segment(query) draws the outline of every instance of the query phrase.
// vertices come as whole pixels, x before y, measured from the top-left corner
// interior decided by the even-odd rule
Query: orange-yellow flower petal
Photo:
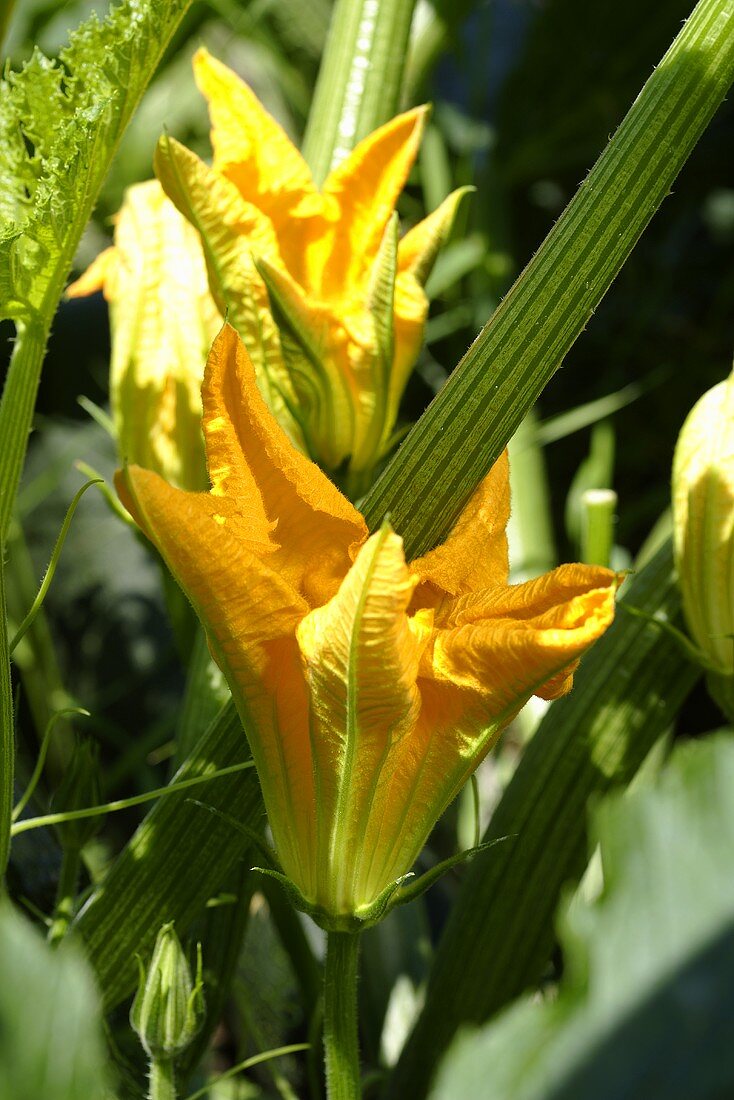
[[[74,298],[85,297],[101,290],[107,295],[109,281],[118,264],[118,256],[116,247],[112,246],[105,249],[99,254],[82,275],[68,286],[65,293],[67,298]]]
[[[282,427],[297,446],[304,450],[304,442],[298,423],[291,413],[294,402],[293,385],[283,362],[278,331],[270,311],[267,291],[254,265],[253,255],[264,257],[276,265],[281,265],[278,243],[272,223],[257,207],[243,199],[235,184],[203,163],[197,156],[171,138],[165,137],[159,142],[155,156],[156,173],[169,198],[199,232],[206,258],[211,288],[220,310],[245,340],[256,370],[259,385]]]
[[[400,242],[398,253],[398,273],[411,273],[419,284],[423,285],[428,277],[438,253],[450,234],[458,209],[465,196],[474,190],[470,187],[462,187],[453,192],[430,214],[407,232]]]
[[[267,791],[273,829],[282,857],[306,883],[313,862],[314,807],[307,702],[299,667],[294,631],[309,606],[267,558],[253,552],[241,538],[241,527],[231,519],[228,503],[211,494],[185,492],[172,487],[150,471],[131,466],[116,478],[121,500],[154,543],[191,602],[205,628],[210,647],[231,688],[245,729],[258,732],[249,738],[260,776],[267,776]]]
[[[441,545],[414,561],[411,566],[423,582],[415,601],[432,606],[445,595],[459,596],[488,586],[506,582],[509,571],[506,529],[510,511],[509,463],[505,451],[474,492],[447,538]]]
[[[358,285],[368,272],[370,260],[377,254],[384,232],[417,154],[427,115],[427,107],[417,107],[398,116],[365,138],[340,165],[329,174],[323,186],[323,194],[338,203],[339,221],[334,223],[333,235],[328,254],[323,253],[315,263],[312,278],[313,285],[321,285],[326,296],[343,296],[344,288]]]
[[[242,538],[269,539],[273,565],[314,606],[331,598],[351,562],[350,549],[365,540],[368,531],[361,515],[314,464],[292,446],[278,425],[259,392],[250,360],[243,344],[231,326],[225,325],[212,348],[203,390],[205,443],[214,499],[230,502],[234,521],[242,525]]]
[[[575,565],[563,566],[538,580],[514,587],[495,585],[493,589],[452,600],[437,615],[431,643],[423,652],[418,681],[422,702],[420,718],[409,738],[403,739],[380,783],[374,802],[382,814],[375,813],[364,839],[365,849],[374,853],[367,890],[396,877],[414,862],[426,839],[432,821],[443,812],[496,741],[501,731],[533,693],[550,698],[569,690],[578,658],[604,631],[613,619],[616,578],[610,570]]]

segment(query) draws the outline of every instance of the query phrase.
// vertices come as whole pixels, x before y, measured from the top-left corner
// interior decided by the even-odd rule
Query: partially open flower
[[[675,557],[687,626],[709,672],[709,686],[727,715],[734,719],[734,375],[730,376],[702,396],[685,421],[676,446],[672,477]]]
[[[205,440],[212,489],[207,493],[182,492],[149,471],[131,467],[117,476],[123,501],[159,550],[191,600],[207,632],[212,653],[226,675],[253,751],[280,862],[309,910],[328,927],[349,927],[351,922],[371,919],[381,895],[410,870],[434,823],[496,741],[500,732],[533,693],[549,699],[569,691],[578,658],[612,621],[616,576],[607,569],[569,564],[525,585],[509,586],[505,529],[509,512],[508,466],[504,456],[481,483],[444,544],[407,565],[401,539],[387,524],[370,537],[363,518],[324,474],[288,442],[261,398],[247,353],[232,329],[226,326],[212,347],[203,390]]]
[[[156,171],[169,197],[200,231],[208,264],[213,295],[245,342],[265,398],[291,440],[357,494],[367,485],[374,466],[392,445],[400,398],[420,350],[428,304],[423,286],[451,224],[464,189],[451,194],[437,210],[398,241],[395,206],[418,151],[427,110],[420,107],[400,115],[363,140],[318,189],[300,153],[246,85],[230,70],[201,49],[194,59],[196,78],[210,106],[214,160],[212,168],[171,138],[163,137],[156,155]]]
[[[69,287],[66,295],[76,298],[102,289],[110,305],[112,348],[110,376],[110,397],[119,455],[126,461],[137,463],[161,473],[168,481],[184,488],[204,488],[207,481],[201,425],[201,386],[207,354],[222,321],[208,288],[206,267],[197,233],[167,198],[156,180],[129,187],[115,225],[114,246],[104,251],[82,277]]]

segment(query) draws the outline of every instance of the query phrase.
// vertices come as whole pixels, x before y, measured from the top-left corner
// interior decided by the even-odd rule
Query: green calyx
[[[334,913],[323,906],[308,901],[291,879],[280,871],[270,868],[256,867],[252,869],[275,879],[283,888],[290,902],[295,908],[311,917],[326,932],[358,933],[380,922],[396,906],[409,903],[419,897],[433,885],[449,870],[499,843],[506,838],[500,838],[460,852],[442,861],[418,877],[410,872],[389,883],[372,902],[355,908],[351,913]]]

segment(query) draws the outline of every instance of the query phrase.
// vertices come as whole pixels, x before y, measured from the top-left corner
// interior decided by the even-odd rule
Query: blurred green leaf
[[[106,1088],[107,1074],[98,999],[88,966],[77,948],[67,944],[54,952],[45,944],[37,931],[5,902],[0,909],[0,1096],[7,1100],[100,1100],[109,1095]]]
[[[595,817],[604,875],[602,898],[590,904],[579,897],[565,907],[560,921],[566,973],[556,1002],[522,1002],[480,1032],[459,1038],[441,1067],[431,1100],[455,1100],[456,1096],[490,1097],[494,1100],[566,1100],[593,1096],[597,1100],[643,1100],[664,1096],[668,1100],[716,1100],[734,1094],[734,1068],[730,1038],[734,1020],[734,995],[731,982],[734,952],[734,739],[723,736],[679,748],[654,787],[645,782],[629,793],[606,801]]]

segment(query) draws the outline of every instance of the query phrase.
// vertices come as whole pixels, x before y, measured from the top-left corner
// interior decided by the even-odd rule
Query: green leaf
[[[336,0],[326,46],[304,137],[303,153],[317,183],[321,184],[332,168],[342,160],[360,140],[398,112],[408,41],[415,0]]]
[[[109,1095],[106,1088],[107,1076],[98,999],[88,966],[79,951],[69,944],[53,952],[42,940],[37,931],[5,902],[0,909],[0,1095],[7,1100],[101,1100]]]
[[[191,0],[122,0],[101,23],[94,14],[74,32],[58,61],[49,60],[37,49],[24,67],[0,80],[0,316],[16,321],[17,338],[0,406],[0,534],[6,533],[25,452],[47,335],[76,249],[117,146],[147,84]]]
[[[497,458],[591,316],[657,208],[734,79],[734,0],[701,0],[641,92],[606,149],[553,230],[368,495],[362,508],[373,531],[388,513],[411,558],[425,552],[446,536],[473,490]]]
[[[597,1100],[642,1100],[664,1096],[668,1100],[713,1100],[734,1094],[734,1065],[729,1041],[734,1020],[734,995],[730,979],[734,960],[734,847],[734,740],[728,735],[681,747],[654,787],[644,783],[629,793],[606,801],[595,818],[604,874],[604,892],[594,904],[577,897],[562,913],[561,931],[566,973],[557,1001],[543,1003],[521,1002],[484,1030],[457,1040],[441,1068],[431,1100],[489,1096],[494,1100],[565,1100],[592,1096]]]
[[[107,1009],[120,1002],[135,987],[135,955],[150,952],[159,926],[173,920],[182,936],[212,896],[216,895],[237,861],[248,859],[249,838],[220,815],[230,815],[247,828],[258,828],[264,819],[259,787],[254,770],[211,781],[196,789],[195,801],[185,791],[162,798],[148,814],[72,926],[82,937]],[[178,782],[244,761],[249,755],[245,735],[231,701],[223,708],[171,782]]]
[[[391,1081],[390,1097],[424,1097],[435,1064],[460,1025],[467,1021],[482,1022],[539,980],[554,945],[553,918],[562,887],[582,873],[587,855],[586,810],[589,799],[629,781],[676,713],[700,673],[683,655],[676,641],[645,619],[624,614],[620,608],[613,626],[585,657],[570,695],[553,704],[539,726],[495,812],[483,841],[507,837],[503,844],[473,860],[438,949],[429,984],[425,1008]],[[627,602],[651,615],[674,620],[680,609],[669,540],[643,570],[623,584],[621,604]]]

